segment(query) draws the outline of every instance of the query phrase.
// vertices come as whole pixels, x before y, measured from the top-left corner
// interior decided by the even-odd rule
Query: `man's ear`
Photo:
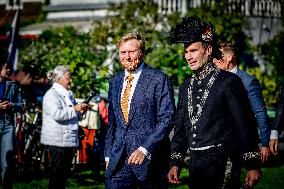
[[[236,56],[233,54],[229,54],[228,58],[228,62],[232,64],[236,64],[235,60],[236,62]]]
[[[234,57],[232,54],[228,54],[228,63],[233,63]]]

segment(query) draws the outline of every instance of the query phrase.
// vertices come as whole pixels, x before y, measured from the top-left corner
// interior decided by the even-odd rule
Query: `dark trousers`
[[[240,181],[239,183],[240,175],[240,171],[241,167],[239,163],[226,155],[224,151],[221,147],[212,148],[207,150],[197,151],[192,150],[190,154],[189,169],[189,185],[190,189],[218,189],[225,188],[229,189],[240,188]]]
[[[167,189],[168,187],[166,180],[165,180],[161,182],[154,182],[146,180],[147,181],[139,181],[134,175],[132,178],[128,178],[118,177],[121,175],[116,175],[115,177],[107,178],[105,184],[105,188],[108,189],[138,189],[136,188],[143,189]],[[153,177],[152,179],[154,179]]]
[[[49,146],[47,147],[50,157],[50,170],[49,183],[48,188],[51,189],[65,189],[66,182],[71,170],[72,161],[74,156],[75,148],[73,147],[64,147]]]
[[[125,152],[124,152],[122,156],[112,177],[108,178],[106,178],[105,187],[107,189],[138,189],[136,188],[143,189],[167,189],[168,185],[167,181],[166,174],[167,173],[163,174],[161,172],[157,173],[154,174],[155,170],[152,171],[148,173],[146,180],[140,181],[142,180],[139,180],[136,174],[138,174],[133,171],[134,166],[139,166],[137,165],[129,165],[127,161],[127,156]]]
[[[0,152],[1,172],[2,188],[5,189],[12,189],[13,187],[13,171],[15,163],[13,158],[14,152],[13,153],[14,147],[14,126],[13,115],[7,114],[2,113],[4,112],[0,112]]]

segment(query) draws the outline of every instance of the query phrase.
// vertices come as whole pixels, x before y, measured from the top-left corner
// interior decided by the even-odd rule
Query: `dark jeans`
[[[3,189],[12,189],[13,187],[13,164],[14,166],[13,157],[13,151],[14,131],[14,126],[13,115],[7,114],[3,114],[1,111],[0,116],[0,140],[1,160],[1,169],[2,185]]]
[[[239,184],[240,175],[240,171],[241,167],[238,161],[233,160],[226,155],[224,151],[221,147],[212,148],[207,150],[197,151],[191,151],[190,155],[189,168],[189,185],[190,189],[221,189],[224,185],[224,183],[227,183],[225,188],[240,188],[240,182]],[[225,174],[227,165],[229,158],[231,163],[229,167],[231,168],[229,172],[229,179],[225,179]]]
[[[49,183],[48,188],[51,189],[65,189],[66,182],[71,170],[72,161],[74,156],[75,148],[73,147],[65,147],[47,146],[47,149],[50,156],[50,170]]]
[[[106,189],[138,189],[136,188],[143,189],[166,189],[168,188],[168,184],[164,182],[165,183],[155,183],[144,181],[140,181],[131,179],[119,178],[112,178],[114,177],[106,179],[105,186]]]

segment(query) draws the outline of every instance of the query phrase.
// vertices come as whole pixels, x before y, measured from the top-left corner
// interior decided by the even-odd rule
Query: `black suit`
[[[234,176],[234,184],[228,184],[237,188],[236,182],[239,178],[240,165],[243,155],[247,155],[245,165],[247,169],[256,169],[259,167],[258,146],[259,137],[257,131],[257,123],[253,113],[244,87],[241,80],[234,74],[220,70],[213,66],[212,71],[202,80],[188,78],[180,88],[176,118],[176,122],[171,146],[172,156],[172,165],[181,166],[181,162],[187,149],[190,148],[190,158],[189,169],[191,181],[190,182],[190,188],[220,188],[224,180],[224,175],[228,161],[233,162],[232,173],[237,174]],[[200,105],[203,107],[199,117],[196,123],[194,123],[192,117],[197,116]],[[207,87],[210,80],[213,74],[218,72],[211,87]],[[209,90],[208,97],[204,99],[206,90]],[[189,113],[192,107],[193,113]],[[256,158],[251,156],[257,155]]]

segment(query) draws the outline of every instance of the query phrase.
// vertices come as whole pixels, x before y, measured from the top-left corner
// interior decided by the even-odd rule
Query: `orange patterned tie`
[[[121,107],[124,118],[126,123],[128,123],[128,105],[130,93],[132,85],[131,83],[134,78],[131,74],[129,75],[128,75],[126,79],[127,79],[127,84],[122,97],[121,102]]]

